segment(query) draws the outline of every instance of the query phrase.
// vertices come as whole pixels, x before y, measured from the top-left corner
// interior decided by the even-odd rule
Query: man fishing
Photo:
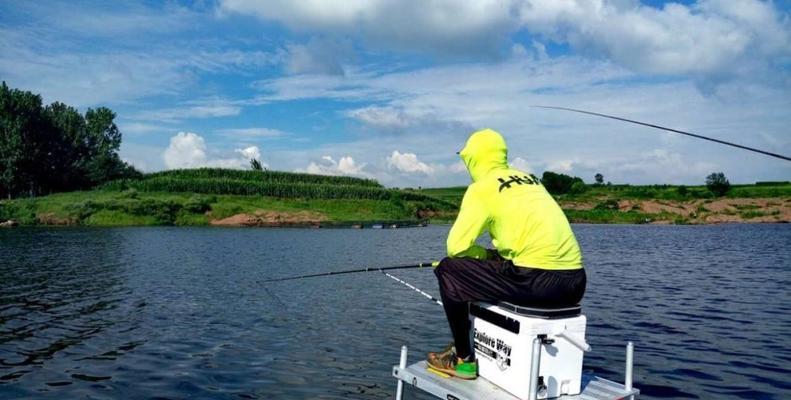
[[[469,301],[506,301],[524,306],[559,307],[575,305],[582,299],[586,284],[586,276],[582,265],[580,249],[564,213],[534,175],[513,169],[507,163],[507,147],[502,135],[490,129],[474,132],[459,153],[469,172],[473,182],[466,191],[456,220],[452,227],[447,240],[448,257],[443,259],[435,270],[445,311],[455,343],[436,353],[428,353],[428,363],[432,368],[463,379],[475,379],[479,370],[471,345],[468,312]],[[486,249],[474,243],[484,231],[489,231],[494,249]]]

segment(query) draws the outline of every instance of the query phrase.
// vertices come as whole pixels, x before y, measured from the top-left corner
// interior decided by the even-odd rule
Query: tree
[[[42,102],[41,97],[32,93],[9,88],[4,81],[0,87],[0,195],[9,197],[25,193],[32,195],[39,193],[41,184],[40,178],[47,173],[40,168],[40,161],[47,158],[47,142],[51,136],[53,130],[42,115]]]
[[[121,143],[121,134],[114,121],[115,113],[107,108],[101,107],[97,109],[88,109],[85,115],[86,133],[86,139],[89,144],[88,152],[90,157],[85,159],[83,164],[87,173],[90,185],[94,185],[122,176],[124,165],[117,153]]]
[[[114,122],[115,113],[107,108],[89,109],[84,116],[74,108],[58,102],[43,107],[41,97],[30,92],[9,88],[4,81],[0,87],[0,196],[5,197],[46,194],[54,192],[89,188],[112,179],[140,176],[139,172],[119,158],[118,152],[121,142],[121,133]]]
[[[578,182],[584,185],[584,183],[582,179],[578,177],[574,177],[560,173],[556,173],[549,171],[545,171],[542,176],[541,181],[542,183],[549,192],[553,194],[564,194],[570,192],[573,185]]]
[[[62,191],[71,189],[75,187],[83,187],[87,186],[86,172],[81,168],[80,161],[90,156],[85,138],[86,130],[84,117],[74,108],[59,102],[55,102],[43,109],[44,117],[50,121],[54,130],[59,132],[57,139],[51,142],[48,157],[43,168],[51,178],[49,185],[52,191]]]
[[[601,173],[597,173],[596,175],[595,173],[595,180],[596,184],[600,185],[603,184],[604,180],[604,178],[602,174]]]
[[[250,161],[250,165],[252,170],[261,171],[263,170],[262,163],[261,165],[260,161],[254,158],[251,158]]]
[[[730,184],[728,180],[722,172],[716,172],[711,174],[706,177],[706,186],[711,192],[717,196],[723,196],[728,192],[730,188]]]

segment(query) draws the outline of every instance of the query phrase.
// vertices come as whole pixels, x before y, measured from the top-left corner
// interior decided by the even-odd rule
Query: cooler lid
[[[516,314],[528,317],[551,319],[556,319],[574,317],[581,314],[581,305],[577,304],[569,307],[553,308],[548,308],[532,306],[522,306],[507,302],[501,301],[496,304],[500,308]]]

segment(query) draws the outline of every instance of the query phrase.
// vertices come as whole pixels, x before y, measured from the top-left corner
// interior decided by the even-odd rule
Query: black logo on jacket
[[[508,177],[509,179],[507,180],[503,178],[498,178],[498,181],[501,183],[498,192],[502,192],[503,188],[511,188],[512,184],[521,185],[525,184],[532,185],[539,185],[540,181],[535,175],[531,174],[529,175],[525,175],[521,177],[516,175],[512,175]]]

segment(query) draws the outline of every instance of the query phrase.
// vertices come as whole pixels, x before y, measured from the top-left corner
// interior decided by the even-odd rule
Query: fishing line
[[[676,133],[710,141],[759,153],[773,157],[782,159],[787,161],[791,161],[791,157],[754,148],[722,140],[688,132],[661,126],[606,114],[582,110],[564,107],[550,106],[534,105],[529,107],[569,111],[612,119],[626,122],[645,126]]]
[[[357,269],[337,271],[332,271],[279,278],[267,279],[257,283],[263,283],[278,282],[316,277],[357,273],[378,271],[398,282],[417,292],[428,299],[441,306],[444,304],[439,300],[422,290],[394,276],[385,271],[403,269],[413,269],[438,266],[439,262],[433,261],[410,265],[406,265],[386,267],[369,267]],[[272,292],[268,290],[265,285],[266,290],[271,296],[276,297]],[[279,297],[277,300],[280,301]]]
[[[270,295],[270,297],[274,298],[282,307],[288,307],[286,303],[278,296],[269,289],[268,287],[264,286],[263,288],[266,293]]]

